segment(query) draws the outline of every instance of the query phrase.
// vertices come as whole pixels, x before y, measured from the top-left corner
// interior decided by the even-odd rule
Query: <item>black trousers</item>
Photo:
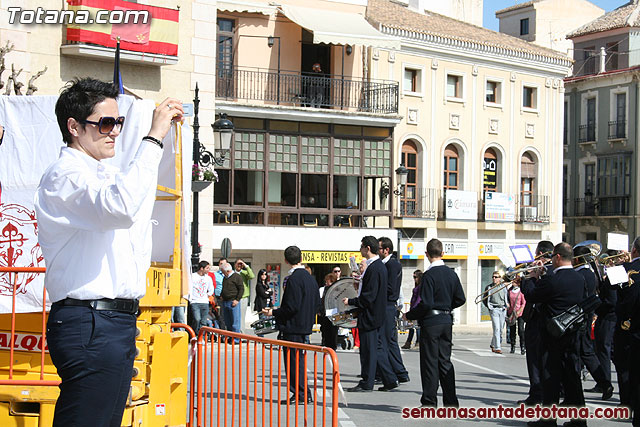
[[[637,362],[630,364],[630,400],[631,398],[630,404],[633,414],[632,425],[636,427],[640,426],[640,366]],[[630,350],[633,355],[638,355],[640,350],[640,337],[636,335],[631,336]]]
[[[444,406],[458,406],[459,404],[456,393],[455,382],[455,370],[450,360],[452,345],[452,324],[442,324],[430,326],[422,326],[420,336],[420,366],[422,386],[422,391],[421,404],[437,407],[437,397],[438,383],[442,388]]]
[[[287,371],[287,362],[289,365],[287,379],[290,392],[295,395],[297,389],[298,400],[302,403],[305,399],[305,387],[307,383],[307,379],[305,367],[306,351],[284,347],[284,358],[285,376]],[[281,340],[299,343],[308,343],[307,339],[308,335],[302,334],[290,334],[281,332],[277,338]],[[307,398],[311,397],[312,393],[309,387],[307,387],[306,394]],[[296,380],[298,384],[296,389]]]
[[[611,359],[613,340],[615,325],[615,320],[607,320],[602,317],[598,317],[595,324],[594,331],[594,335],[595,353],[603,370],[604,375],[608,383],[611,383]]]
[[[585,405],[583,392],[580,375],[579,348],[579,343],[578,332],[569,333],[559,338],[553,338],[544,331],[542,340],[543,344],[543,354],[542,358],[543,374],[542,378],[543,384],[543,404],[546,406],[559,403],[560,385],[562,384],[565,393],[564,401],[567,406],[574,406],[581,407]]]
[[[322,315],[318,315],[318,320],[320,324],[320,328],[322,339],[322,345],[329,348],[335,350],[337,349],[338,335],[338,326],[333,325],[329,318]]]
[[[534,402],[542,402],[542,382],[541,378],[542,364],[542,350],[541,327],[540,317],[538,313],[534,313],[530,320],[526,323],[524,337],[525,335],[526,357],[527,367],[530,384],[528,399]]]
[[[586,329],[578,332],[579,345],[580,351],[580,359],[600,388],[607,388],[610,384],[605,375],[604,369],[601,366],[598,358],[595,353],[594,344],[590,337],[590,322],[588,322]]]
[[[382,327],[367,331],[359,330],[360,346],[360,352],[359,352],[361,367],[361,374],[362,378],[359,383],[360,387],[367,389],[373,389],[376,372],[377,369],[385,386],[396,384],[397,378],[390,366],[388,357],[379,357],[378,350],[379,336],[382,332]]]
[[[121,427],[123,413],[131,382],[135,349],[136,315],[110,311],[97,311],[89,307],[75,306],[62,306],[54,304],[51,309],[47,325],[47,340],[51,358],[62,381],[60,385],[60,395],[56,403],[53,427],[83,427],[89,425],[93,427]]]
[[[394,304],[386,306],[385,321],[383,328],[383,332],[380,337],[379,341],[386,341],[386,347],[389,361],[392,371],[394,372],[398,379],[407,380],[410,378],[407,370],[404,366],[398,342],[398,336],[396,320],[399,312]],[[379,352],[384,351],[382,342],[380,342],[378,348]]]
[[[615,327],[613,341],[613,361],[617,372],[620,402],[624,406],[631,406],[630,377],[630,372],[631,358],[638,356],[631,353],[631,334],[627,331],[621,330],[619,322],[617,322]]]
[[[510,339],[511,347],[514,348],[516,347],[516,326],[517,328],[517,335],[519,339],[521,348],[525,348],[525,339],[524,320],[522,317],[518,317],[515,323],[507,328],[510,332]]]

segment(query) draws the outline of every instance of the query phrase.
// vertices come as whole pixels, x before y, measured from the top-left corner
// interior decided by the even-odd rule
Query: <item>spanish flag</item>
[[[121,41],[120,47],[125,50],[162,55],[177,56],[178,52],[178,40],[179,10],[150,6],[118,0],[67,0],[70,10],[76,11],[88,11],[94,20],[99,10],[120,11],[148,11],[151,18],[145,23],[140,18],[137,23],[129,22],[118,24],[67,24],[67,40],[95,44],[107,47],[116,47],[118,36]]]

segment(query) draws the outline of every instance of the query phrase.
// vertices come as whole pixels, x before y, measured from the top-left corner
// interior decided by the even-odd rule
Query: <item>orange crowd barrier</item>
[[[7,374],[0,375],[0,385],[55,386],[59,384],[60,380],[45,380],[45,367],[51,364],[47,354],[46,339],[46,290],[43,291],[43,302],[41,314],[28,313],[20,314],[16,314],[16,302],[17,280],[18,274],[41,274],[45,273],[45,268],[41,267],[0,267],[0,274],[9,274],[10,282],[12,285],[12,309],[11,313],[5,313],[0,315],[0,329],[5,330],[10,328],[10,333],[8,341],[8,348],[9,352],[8,363],[8,367],[3,367],[3,371],[8,368]],[[16,377],[14,371],[14,364],[16,360],[14,353],[18,344],[17,332],[29,332],[30,333],[41,332],[41,338],[38,345],[26,347],[32,347],[29,352],[36,348],[40,354],[39,374],[37,379],[26,379],[32,378],[33,370]],[[22,316],[29,321],[23,322],[27,325],[27,330],[23,329],[23,324],[19,331],[17,330],[16,319],[18,316]],[[37,339],[30,335],[23,337],[23,341],[30,338]],[[35,316],[40,318],[34,323]],[[50,372],[47,372],[48,376],[52,376]],[[26,348],[20,348],[23,352]],[[6,348],[1,348],[0,350],[6,350]],[[37,321],[37,330],[35,325]]]
[[[328,348],[236,333],[203,326],[198,334],[195,364],[190,381],[190,405],[191,411],[190,426],[204,427],[215,426],[298,426],[338,426],[338,398],[340,377],[336,353]],[[306,380],[296,375],[295,390],[302,384],[305,396],[311,391],[312,401],[298,401],[296,392],[295,402],[289,402],[290,394],[288,381],[290,372],[297,372],[301,363],[306,373]],[[286,356],[289,351],[295,351],[295,366],[291,366],[290,358]]]

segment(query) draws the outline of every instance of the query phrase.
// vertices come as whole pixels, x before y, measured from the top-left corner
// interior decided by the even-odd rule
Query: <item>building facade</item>
[[[640,58],[633,51],[639,40],[637,31],[640,24],[637,19],[638,4],[631,2],[583,26],[569,35],[575,45],[575,56],[574,75],[565,80],[565,158],[564,165],[565,233],[568,241],[599,240],[606,248],[608,232],[628,234],[631,241],[639,232],[637,187],[638,141],[637,117],[638,111],[638,80],[640,68]]]
[[[497,11],[495,15],[499,20],[499,32],[504,33],[572,56],[572,41],[566,38],[567,34],[604,14],[604,10],[590,2],[586,0],[535,0],[517,4]]]
[[[217,170],[221,180],[215,185],[212,243],[212,257],[218,257],[222,240],[229,237],[234,248],[232,257],[249,257],[255,266],[282,267],[282,248],[297,243],[310,256],[324,257],[325,264],[311,262],[319,279],[335,263],[348,271],[345,254],[357,250],[363,235],[390,236],[396,245],[405,270],[404,294],[410,295],[412,270],[425,268],[424,246],[434,236],[444,242],[447,262],[459,272],[469,301],[456,315],[460,323],[477,323],[483,316],[473,301],[494,270],[501,266],[499,255],[516,243],[535,246],[540,239],[560,240],[562,232],[561,205],[563,77],[567,75],[571,61],[556,52],[436,14],[423,14],[395,2],[376,0],[361,6],[355,2],[316,2],[312,11],[293,1],[271,9],[266,4],[259,11],[237,2],[218,2],[217,112],[229,115],[235,124],[234,145]],[[401,186],[395,172],[401,165],[408,169],[406,185]],[[322,28],[320,16],[330,20],[333,28]],[[364,15],[370,27],[359,26]],[[318,62],[322,73],[312,71]]]

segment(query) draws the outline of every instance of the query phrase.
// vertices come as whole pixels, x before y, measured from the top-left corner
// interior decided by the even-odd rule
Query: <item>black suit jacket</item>
[[[585,279],[586,285],[586,295],[584,295],[585,298],[589,296],[594,295],[596,291],[596,278],[595,273],[588,268],[584,268],[576,271]]]
[[[617,322],[620,323],[626,320],[631,320],[631,330],[635,335],[639,335],[640,331],[640,274],[633,274],[629,277],[634,281],[632,285],[625,285],[618,288],[618,296],[616,310]],[[640,271],[640,258],[634,261],[623,264],[628,273],[630,270]]]
[[[385,265],[387,270],[388,275],[387,282],[387,302],[390,304],[396,304],[399,298],[400,291],[402,280],[402,266],[398,260],[394,257],[391,257]]]
[[[272,311],[275,318],[278,329],[284,333],[306,335],[311,334],[313,325],[315,321],[315,316],[318,311],[320,300],[317,283],[313,277],[303,268],[299,268],[294,270],[288,278],[286,288],[283,294],[281,304],[279,308]]]
[[[357,327],[365,332],[379,328],[383,325],[385,318],[385,312],[387,297],[387,279],[388,275],[387,270],[381,260],[378,259],[368,265],[362,278],[360,286],[362,287],[359,297],[349,299],[348,304],[363,309],[358,316]]]
[[[448,314],[429,315],[429,310],[446,310],[451,311],[456,308],[461,306],[467,301],[459,279],[455,271],[445,265],[430,268],[423,274],[420,293],[421,301],[417,306],[409,311],[406,315],[407,319],[412,320],[421,320],[423,326],[429,326],[441,324],[452,324],[452,315]]]
[[[531,303],[541,304],[544,308],[540,312],[547,317],[554,316],[563,312],[572,306],[583,301],[585,293],[586,284],[585,280],[581,274],[572,268],[556,270],[555,274],[543,276],[536,285],[533,281],[524,280],[521,287],[528,304]]]

